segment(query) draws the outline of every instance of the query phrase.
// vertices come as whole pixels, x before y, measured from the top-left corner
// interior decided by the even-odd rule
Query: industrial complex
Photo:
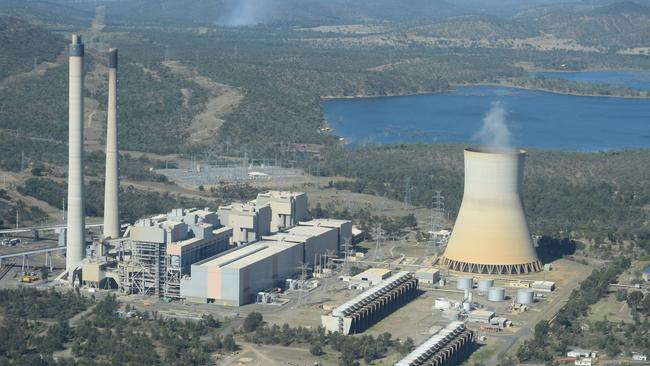
[[[121,225],[119,214],[119,157],[117,109],[118,50],[110,49],[108,60],[108,99],[104,220],[101,238],[87,243],[84,198],[83,63],[84,47],[80,36],[74,35],[70,47],[68,212],[66,227],[59,227],[61,245],[56,250],[65,250],[65,270],[57,279],[63,284],[119,293],[126,298],[145,298],[149,301],[206,312],[214,310],[239,315],[239,308],[260,310],[281,319],[300,313],[304,325],[347,335],[386,332],[394,321],[403,332],[400,336],[417,338],[416,347],[394,365],[401,366],[435,365],[448,366],[461,364],[488,336],[521,335],[514,330],[531,328],[527,312],[532,308],[544,315],[559,299],[558,292],[571,290],[538,259],[528,226],[522,200],[525,151],[465,150],[465,182],[463,199],[453,230],[444,230],[450,241],[433,241],[434,250],[414,246],[399,255],[392,252],[401,244],[395,244],[388,259],[378,255],[371,261],[365,254],[374,246],[355,245],[361,231],[348,220],[310,217],[308,195],[294,186],[289,190],[265,190],[250,201],[229,203],[218,207],[177,208]],[[310,306],[303,306],[302,299],[312,296]],[[381,238],[380,228],[374,235]],[[30,253],[23,253],[23,262]]]

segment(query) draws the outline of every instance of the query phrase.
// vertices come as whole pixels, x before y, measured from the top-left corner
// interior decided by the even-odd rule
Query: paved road
[[[569,295],[578,285],[584,278],[573,277],[570,282],[557,290],[550,304],[545,309],[534,316],[514,334],[507,337],[503,343],[492,356],[488,361],[486,365],[497,365],[517,341],[530,337],[533,333],[535,325],[542,320],[549,320],[554,317],[561,308],[565,305],[568,300]]]

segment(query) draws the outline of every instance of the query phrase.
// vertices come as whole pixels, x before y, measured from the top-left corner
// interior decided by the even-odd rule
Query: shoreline
[[[348,96],[320,96],[321,101],[343,100],[356,99],[373,99],[395,97],[401,97],[416,96],[432,94],[440,94],[452,92],[459,87],[477,87],[482,86],[511,88],[516,89],[537,92],[542,92],[563,95],[583,97],[604,98],[630,99],[643,100],[650,99],[650,91],[648,96],[624,96],[597,94],[573,93],[541,88],[531,88],[508,83],[472,83],[470,84],[450,84],[450,89],[439,91],[429,91],[402,93],[394,93],[382,95],[371,95],[363,94]]]

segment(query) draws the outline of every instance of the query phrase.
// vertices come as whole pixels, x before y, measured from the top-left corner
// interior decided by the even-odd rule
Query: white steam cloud
[[[263,23],[269,19],[271,10],[270,0],[226,0],[218,18],[217,16],[216,24],[220,26],[229,27],[251,26]]]
[[[503,103],[498,101],[492,103],[490,109],[484,117],[482,128],[472,137],[477,140],[488,149],[500,151],[512,149],[511,138],[511,134],[506,121],[507,112]]]

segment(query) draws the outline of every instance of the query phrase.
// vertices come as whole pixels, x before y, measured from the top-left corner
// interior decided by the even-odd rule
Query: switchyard
[[[307,177],[303,170],[301,169],[278,166],[251,165],[243,163],[242,165],[220,166],[194,166],[188,169],[160,169],[155,171],[165,176],[171,181],[183,186],[195,187],[217,185],[221,183],[254,182],[252,181],[272,181],[294,179]]]

